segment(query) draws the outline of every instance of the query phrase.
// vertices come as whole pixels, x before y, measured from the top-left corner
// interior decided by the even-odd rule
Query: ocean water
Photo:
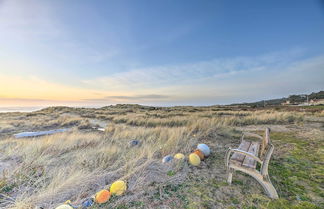
[[[42,108],[46,108],[44,107],[38,107],[40,106],[34,107],[29,107],[31,106],[27,107],[1,107],[0,105],[0,112],[30,112],[42,109]]]
[[[51,107],[49,106],[24,106],[20,107],[16,106],[12,107],[6,107],[0,106],[0,113],[9,112],[30,112],[40,110],[47,107]],[[80,106],[76,106],[62,105],[68,107],[91,108],[99,108],[103,106],[84,106],[78,105]]]

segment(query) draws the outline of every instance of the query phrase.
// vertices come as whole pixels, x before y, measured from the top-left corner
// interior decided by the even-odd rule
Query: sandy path
[[[90,123],[94,125],[95,126],[99,126],[99,128],[101,128],[105,129],[107,127],[108,123],[107,121],[104,121],[96,119],[88,119]]]
[[[268,126],[272,131],[281,132],[287,132],[291,131],[292,128],[294,128],[293,125],[275,125],[268,124],[264,125],[250,125],[239,127],[234,127],[237,129],[241,131],[264,131]]]

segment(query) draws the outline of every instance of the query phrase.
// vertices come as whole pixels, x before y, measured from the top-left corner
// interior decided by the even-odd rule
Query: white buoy
[[[197,149],[199,149],[202,153],[203,151],[204,156],[206,156],[206,157],[210,155],[210,148],[205,144],[198,144]]]

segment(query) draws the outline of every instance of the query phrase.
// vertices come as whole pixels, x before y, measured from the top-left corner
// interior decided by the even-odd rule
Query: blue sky
[[[103,105],[121,103],[136,103],[154,105],[205,105],[252,101],[280,97],[296,93],[308,93],[324,89],[324,1],[307,0],[281,1],[231,1],[199,1],[165,0],[161,1],[137,0],[100,1],[70,0],[51,1],[47,0],[0,0],[0,106],[33,105]]]

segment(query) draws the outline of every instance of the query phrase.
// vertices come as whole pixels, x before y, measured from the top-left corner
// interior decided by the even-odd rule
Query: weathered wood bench
[[[270,180],[268,173],[268,167],[270,159],[274,149],[274,147],[271,143],[270,138],[270,129],[266,127],[265,136],[264,138],[259,135],[251,133],[244,133],[241,140],[241,143],[237,149],[233,149],[229,148],[227,152],[226,151],[225,161],[227,172],[227,181],[230,185],[232,181],[232,176],[235,170],[243,172],[248,174],[257,180],[262,186],[269,197],[275,199],[279,197],[275,189]],[[259,139],[256,141],[245,141],[245,136]],[[257,162],[261,163],[261,167],[260,171],[256,170]]]

